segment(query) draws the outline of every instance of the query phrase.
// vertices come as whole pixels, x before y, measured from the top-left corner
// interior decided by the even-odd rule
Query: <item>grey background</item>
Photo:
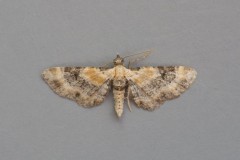
[[[240,53],[240,0],[124,0],[120,1],[106,0],[99,1],[69,0],[0,0],[0,143],[0,160],[38,160],[47,159],[52,160],[103,159],[107,160],[116,159],[134,159],[143,160],[148,159],[155,160],[159,159],[176,160],[217,160],[235,160],[240,158],[240,89],[239,85]],[[145,50],[151,48],[155,50],[147,60],[138,63],[139,66],[146,65],[185,65],[194,67],[198,72],[197,80],[191,88],[178,99],[167,102],[159,109],[149,113],[132,105],[134,111],[130,113],[126,106],[121,120],[117,119],[113,109],[113,99],[111,93],[101,106],[90,109],[79,108],[76,103],[62,98],[54,94],[42,80],[40,76],[43,69],[53,66],[99,66],[112,61],[118,51],[123,55]]]

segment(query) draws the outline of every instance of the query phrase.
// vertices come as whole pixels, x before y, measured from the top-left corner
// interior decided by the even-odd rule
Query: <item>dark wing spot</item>
[[[72,69],[72,67],[65,67],[64,70],[64,72],[70,72]]]
[[[54,87],[58,88],[63,84],[61,82],[57,80],[53,80],[52,82],[53,82]]]
[[[80,95],[79,91],[78,93],[77,91],[75,94],[75,97],[79,97]]]
[[[79,73],[74,73],[75,80],[77,80]]]

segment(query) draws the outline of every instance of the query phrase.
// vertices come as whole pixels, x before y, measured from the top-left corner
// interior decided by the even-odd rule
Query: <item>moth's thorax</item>
[[[126,68],[122,65],[118,65],[114,67],[115,71],[115,75],[114,78],[121,78],[125,77]]]
[[[115,75],[113,81],[113,88],[117,90],[124,90],[126,85],[125,71],[126,69],[124,66],[120,65],[119,65],[115,67]]]

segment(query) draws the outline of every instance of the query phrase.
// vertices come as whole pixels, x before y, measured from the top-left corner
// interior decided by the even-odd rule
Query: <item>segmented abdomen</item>
[[[115,105],[114,103],[114,107],[118,117],[122,117],[121,116],[123,112],[124,98],[124,96],[125,90],[119,90],[113,89],[114,101]]]
[[[114,107],[116,112],[118,116],[118,117],[122,117],[121,116],[123,112],[124,98],[124,97],[126,82],[126,80],[122,77],[117,78],[119,79],[114,79],[113,82],[113,87],[114,103],[115,103]]]

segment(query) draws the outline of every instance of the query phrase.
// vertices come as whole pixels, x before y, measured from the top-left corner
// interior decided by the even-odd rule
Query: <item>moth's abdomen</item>
[[[121,116],[123,112],[124,98],[124,96],[125,90],[121,90],[121,91],[114,89],[113,88],[114,102],[114,106],[116,113],[118,117],[122,117]]]
[[[123,112],[124,98],[126,83],[126,81],[122,79],[116,79],[114,80],[113,81],[113,87],[114,103],[115,103],[114,106],[116,112],[118,117],[122,117],[121,116]]]

